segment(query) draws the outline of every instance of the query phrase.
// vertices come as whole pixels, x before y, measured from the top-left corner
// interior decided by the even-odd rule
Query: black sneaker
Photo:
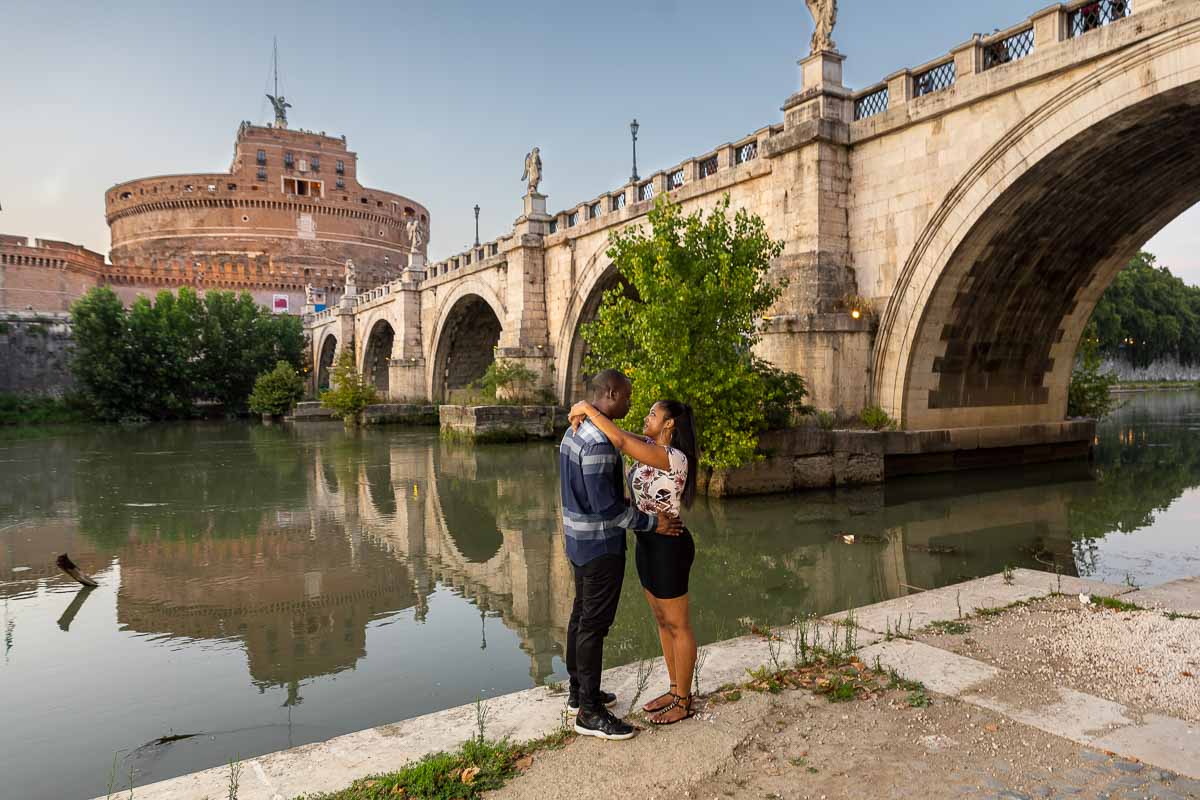
[[[598,699],[603,706],[610,707],[616,702],[617,696],[613,693],[601,690],[598,695]],[[567,709],[569,714],[574,715],[580,711],[580,706],[578,698],[574,695],[570,695],[568,701],[568,705]]]
[[[616,717],[606,709],[596,712],[590,712],[582,709],[577,716],[574,725],[575,732],[581,735],[592,736],[609,740],[626,740],[634,737],[637,730],[624,721]]]

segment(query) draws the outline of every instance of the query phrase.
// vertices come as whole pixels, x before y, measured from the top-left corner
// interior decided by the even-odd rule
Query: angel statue
[[[528,181],[528,194],[537,194],[538,186],[542,178],[542,163],[540,156],[539,148],[535,146],[530,153],[526,154],[524,172],[520,179]]]
[[[347,259],[345,263],[345,268],[344,277],[346,289],[348,295],[356,286],[356,269],[354,263],[351,259]]]
[[[291,103],[287,103],[285,97],[281,95],[277,97],[268,94],[267,97],[273,105],[275,113],[275,126],[279,128],[287,128],[287,120],[286,109],[292,107]]]
[[[418,252],[425,241],[426,237],[423,221],[414,215],[409,217],[405,225],[407,234],[412,252]]]
[[[837,0],[805,0],[814,21],[814,30],[811,41],[811,55],[823,51],[836,51],[836,45],[832,37],[832,32],[836,24],[838,11]]]
[[[316,302],[315,297],[315,288],[312,283],[308,283],[305,287],[305,302],[307,306],[314,306]]]

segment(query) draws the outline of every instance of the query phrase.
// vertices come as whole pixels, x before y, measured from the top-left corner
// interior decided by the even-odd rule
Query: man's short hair
[[[630,379],[617,369],[606,369],[594,376],[591,381],[591,389],[593,398],[599,399],[610,393],[615,394],[632,384]]]

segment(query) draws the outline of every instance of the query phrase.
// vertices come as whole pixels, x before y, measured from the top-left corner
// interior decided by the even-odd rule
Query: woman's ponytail
[[[691,507],[696,493],[697,476],[699,468],[698,457],[698,433],[691,405],[671,400],[665,400],[658,402],[674,422],[671,446],[681,451],[688,459],[688,473],[681,500],[684,507]]]

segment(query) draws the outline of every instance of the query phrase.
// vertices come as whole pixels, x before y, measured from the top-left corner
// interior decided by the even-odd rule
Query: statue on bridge
[[[814,21],[814,30],[811,41],[811,48],[810,55],[823,51],[836,51],[836,45],[832,37],[832,32],[836,24],[838,11],[837,0],[805,0]]]
[[[286,109],[292,107],[291,103],[287,103],[284,96],[275,96],[267,94],[267,97],[273,105],[275,113],[275,127],[287,129],[287,118]]]
[[[345,274],[344,272],[345,285],[344,296],[348,297],[356,295],[356,269],[352,259],[347,259],[345,263]]]
[[[426,239],[426,233],[423,221],[415,215],[411,215],[405,224],[406,232],[409,242],[411,252],[419,252]]]
[[[538,187],[542,178],[542,163],[540,156],[539,148],[535,146],[525,157],[525,168],[520,180],[526,180],[528,183],[528,194],[533,195],[538,194]]]
[[[305,287],[305,304],[309,307],[315,306],[316,302],[315,295],[316,291],[314,286],[312,283],[308,283]]]

